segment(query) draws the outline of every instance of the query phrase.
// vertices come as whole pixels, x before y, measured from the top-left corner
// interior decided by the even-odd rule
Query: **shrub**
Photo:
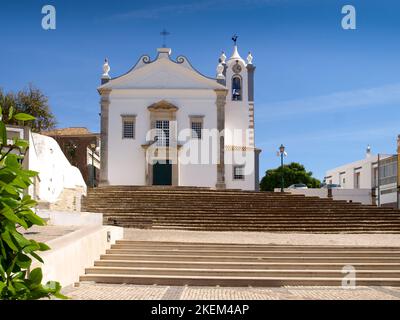
[[[25,192],[32,183],[32,179],[39,173],[22,168],[22,161],[28,149],[29,142],[19,138],[7,139],[6,125],[0,117],[0,299],[13,300],[39,299],[44,297],[51,298],[51,297],[66,298],[60,293],[61,287],[58,282],[50,281],[42,285],[42,268],[36,268],[31,271],[32,257],[43,263],[43,261],[37,252],[51,249],[45,244],[28,239],[20,232],[21,228],[28,229],[34,225],[42,226],[46,223],[32,209],[38,204]],[[18,121],[31,121],[36,118],[24,113],[13,114],[13,108],[9,108],[8,119],[14,119]],[[2,115],[2,109],[0,105],[0,115]]]

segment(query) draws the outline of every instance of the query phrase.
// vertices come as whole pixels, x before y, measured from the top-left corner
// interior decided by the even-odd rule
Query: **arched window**
[[[237,101],[242,100],[242,91],[241,80],[240,76],[234,76],[232,79],[232,100]]]

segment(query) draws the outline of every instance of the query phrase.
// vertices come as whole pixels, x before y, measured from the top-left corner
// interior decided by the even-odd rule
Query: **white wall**
[[[110,96],[109,121],[108,177],[110,185],[145,185],[145,170],[146,166],[145,151],[141,145],[146,143],[146,135],[150,129],[150,113],[147,107],[163,99],[173,104],[179,108],[176,113],[177,127],[177,133],[184,129],[190,129],[190,115],[203,115],[203,129],[216,129],[216,93],[212,90],[165,90],[161,89],[157,90],[150,89],[145,91],[141,90],[113,90]],[[184,165],[179,165],[179,185],[193,185],[215,187],[216,181],[216,165],[212,164],[199,165],[195,164]],[[121,114],[129,114],[136,115],[135,139],[122,139],[122,123]],[[177,142],[193,144],[189,139]]]
[[[332,200],[342,200],[363,203],[361,204],[372,205],[372,194],[371,189],[332,189]],[[322,198],[328,198],[328,190],[323,188],[319,189],[315,188],[305,189],[289,189],[285,188],[284,191],[293,194],[302,194],[306,196],[314,196]],[[276,192],[280,192],[280,188],[275,188],[274,191]]]
[[[354,189],[354,177],[355,169],[361,167],[360,172],[360,188],[372,189],[372,183],[373,165],[378,160],[376,155],[371,155],[370,157],[335,168],[327,171],[325,177],[327,177],[327,184],[331,179],[333,184],[339,184],[345,189]],[[339,177],[345,178],[345,184],[343,181],[339,181]]]
[[[81,188],[86,194],[86,185],[78,168],[71,166],[58,144],[53,138],[35,133],[30,133],[29,138],[29,169],[35,171],[39,172],[39,181],[37,181],[38,185],[36,188],[36,195],[40,200],[52,203],[56,202],[65,188],[73,189],[76,188]],[[34,192],[32,185],[29,191],[32,196]]]
[[[123,228],[112,226],[93,226],[83,228],[63,236],[47,242],[51,250],[39,253],[45,264],[41,264],[35,260],[31,266],[31,270],[40,266],[43,272],[43,278],[42,283],[49,281],[58,281],[63,286],[71,285],[79,281],[79,276],[84,274],[85,268],[93,266],[95,260],[99,259],[100,255],[105,253],[115,241],[123,238]],[[109,243],[107,240],[107,233],[109,232],[111,236]]]
[[[255,152],[253,151],[248,151],[244,152],[238,151],[225,151],[225,173],[226,187],[230,189],[255,190],[255,174],[254,170]],[[244,170],[245,176],[244,180],[237,180],[233,179],[233,169],[235,165],[244,165]]]
[[[242,71],[238,74],[242,77],[242,101],[232,101],[232,78],[234,74],[231,67],[236,64],[236,60],[231,60],[227,62],[226,78],[226,82],[228,90],[227,100],[225,108],[225,129],[227,133],[225,136],[225,145],[248,145],[248,138],[245,134],[249,127],[249,114],[248,91],[248,79],[246,65],[242,60],[238,60],[239,65],[242,67]],[[233,133],[233,129],[239,129],[244,135],[238,135]]]

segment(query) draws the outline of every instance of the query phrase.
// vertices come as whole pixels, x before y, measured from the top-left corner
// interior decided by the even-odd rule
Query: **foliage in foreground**
[[[43,261],[37,252],[51,249],[45,244],[28,239],[20,232],[21,228],[28,229],[34,225],[42,226],[46,223],[31,210],[37,203],[29,195],[23,194],[32,183],[31,179],[36,176],[37,172],[24,169],[21,163],[28,148],[28,141],[13,137],[12,141],[8,140],[5,124],[0,117],[0,300],[16,300],[37,299],[54,296],[60,298],[66,298],[60,294],[61,287],[58,282],[51,281],[42,286],[42,271],[39,267],[29,272],[33,257],[43,263]],[[33,121],[34,117],[24,113],[14,114],[12,106],[6,116],[14,121]],[[0,116],[2,115],[2,109],[0,105]]]

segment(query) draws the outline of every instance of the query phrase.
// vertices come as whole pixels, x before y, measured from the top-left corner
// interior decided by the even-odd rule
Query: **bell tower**
[[[254,138],[254,75],[255,67],[253,64],[253,56],[249,51],[246,61],[240,56],[237,43],[238,38],[235,34],[232,38],[234,46],[232,54],[228,60],[224,52],[221,54],[217,68],[217,81],[221,84],[225,85],[228,91],[226,99],[225,114],[226,122],[225,129],[240,129],[248,133],[245,141],[240,142],[236,141],[230,141],[234,144],[244,145],[254,147],[255,143]]]

